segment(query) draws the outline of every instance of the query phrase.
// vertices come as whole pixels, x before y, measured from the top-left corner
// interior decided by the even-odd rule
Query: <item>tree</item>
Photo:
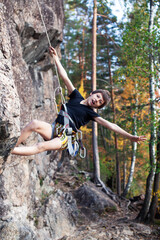
[[[148,29],[150,37],[149,48],[150,49],[149,54],[149,64],[150,74],[149,78],[150,82],[150,101],[151,121],[151,134],[149,147],[150,159],[150,172],[147,179],[146,187],[146,191],[144,203],[140,212],[137,218],[138,221],[146,221],[147,214],[149,210],[151,197],[153,184],[156,166],[156,153],[155,149],[156,145],[156,118],[155,99],[155,84],[154,71],[153,52],[153,48],[152,41],[153,43],[152,35],[154,22],[155,12],[155,6],[153,0],[150,0],[150,14],[149,25],[149,29]]]
[[[117,135],[118,134],[114,133],[115,146],[116,156],[116,186],[117,194],[120,195],[121,193],[121,185],[120,168],[120,163],[118,155],[118,142]],[[111,90],[111,99],[113,115],[113,123],[116,123],[116,115],[115,108],[114,97],[113,84],[113,80],[111,70],[111,63],[109,51],[109,47],[107,52],[108,54],[108,62],[109,74]]]
[[[147,214],[146,221],[148,223],[153,223],[155,218],[156,211],[158,203],[158,194],[160,179],[160,122],[159,124],[157,138],[157,156],[156,171],[154,179],[153,192],[151,203],[149,210]]]
[[[124,28],[122,36],[122,40],[123,40],[121,49],[123,56],[120,56],[120,62],[122,66],[118,71],[119,79],[124,86],[123,100],[126,93],[127,80],[131,81],[128,85],[134,84],[133,90],[134,92],[136,88],[135,98],[132,91],[127,95],[129,96],[128,101],[130,101],[130,106],[123,107],[126,108],[125,114],[129,121],[129,117],[131,122],[133,118],[132,130],[137,129],[139,135],[142,128],[147,130],[149,125],[148,108],[148,97],[144,89],[148,89],[149,84],[148,83],[150,71],[148,65],[148,54],[149,48],[148,44],[149,40],[149,33],[147,32],[148,22],[148,8],[147,1],[135,1],[132,11],[128,14],[129,18],[128,22],[124,24]],[[133,175],[135,166],[136,144],[132,151],[132,157],[128,180],[125,190],[123,194],[125,196],[132,185]],[[134,102],[131,102],[133,98]],[[130,107],[130,113],[128,112]],[[140,153],[138,148],[138,154]],[[121,72],[121,77],[119,76]],[[144,98],[145,94],[147,96]],[[135,134],[133,130],[133,134]],[[146,160],[146,164],[148,164]]]
[[[98,77],[98,80],[101,81],[101,86],[107,87],[106,86],[106,82],[111,94],[111,102],[112,114],[111,121],[115,123],[116,121],[116,112],[114,100],[114,92],[113,73],[113,69],[115,68],[114,64],[115,65],[114,61],[119,50],[119,46],[117,43],[117,38],[115,33],[114,35],[114,29],[117,28],[116,17],[111,14],[111,9],[109,8],[109,4],[104,4],[104,1],[99,1],[98,6],[98,15],[97,20],[98,36],[97,34],[98,41],[97,39],[98,45],[98,56],[97,60],[98,64],[98,69],[97,73]],[[120,195],[121,189],[120,165],[118,154],[118,139],[116,134],[114,134],[114,149],[116,164],[116,188],[118,195]],[[104,117],[106,117],[105,114]],[[106,147],[105,150],[107,150]],[[102,127],[101,130],[102,132]]]
[[[144,109],[140,106],[147,104],[148,97],[143,89],[148,87],[147,79],[149,74],[147,63],[147,57],[148,51],[146,31],[146,22],[147,16],[144,10],[144,1],[140,2],[135,12],[130,15],[129,23],[125,24],[125,28],[121,36],[117,34],[117,27],[116,18],[111,13],[108,3],[103,0],[97,0],[97,7],[98,11],[97,22],[97,79],[98,88],[105,88],[106,86],[113,89],[113,93],[117,97],[114,99],[116,119],[116,124],[120,125],[130,132],[137,127],[138,134],[139,134],[144,125],[141,118],[144,118],[145,124],[148,120],[148,111],[145,116]],[[61,58],[65,60],[63,64],[67,64],[66,68],[68,69],[70,77],[73,81],[76,87],[79,88],[82,93],[91,92],[91,75],[92,71],[91,66],[91,33],[92,25],[89,17],[92,11],[88,1],[80,0],[68,0],[65,5],[68,9],[65,13],[69,16],[66,19],[64,48],[61,54],[65,53],[66,58]],[[106,152],[102,147],[102,139],[100,138],[101,134],[98,134],[99,149],[103,149],[100,153],[100,165],[105,167],[111,172],[103,172],[103,174],[108,174],[108,176],[113,176],[113,182],[115,182],[115,172],[113,163],[116,155],[113,133],[102,127],[100,129],[103,133],[103,143],[105,140]],[[102,116],[110,121],[113,121],[113,112],[110,106],[109,106],[99,111]],[[135,89],[134,78],[137,79],[137,93],[139,101],[138,111],[136,109],[136,103],[132,93]],[[122,154],[123,148],[123,139],[118,137],[118,148],[119,155]],[[130,142],[126,140],[125,150],[127,159],[131,152]],[[87,137],[87,141],[89,153],[90,154],[89,158],[92,159],[91,144]],[[110,83],[109,64],[111,67],[111,73],[114,83],[112,87]],[[121,94],[125,88],[125,94],[127,98],[118,93],[117,88],[122,89]],[[117,66],[120,66],[119,72],[115,76]],[[135,157],[133,157],[132,168],[133,170],[134,168]],[[123,36],[123,42],[120,43],[119,37]],[[131,154],[134,156],[136,152],[134,149]],[[119,55],[121,51],[123,57]],[[132,117],[134,121],[132,126]],[[109,54],[107,54],[108,48],[109,50]],[[128,175],[128,167],[127,171],[126,175]],[[121,179],[120,174],[118,178]],[[146,98],[145,102],[142,101]],[[123,72],[121,71],[123,67]],[[136,111],[138,112],[136,116]]]
[[[133,179],[133,177],[135,166],[136,158],[137,144],[138,143],[134,142],[132,144],[132,153],[131,164],[130,171],[127,184],[126,185],[123,192],[122,196],[125,197],[128,193],[130,189]],[[133,117],[133,133],[131,134],[136,135],[137,135],[137,114],[138,106],[137,108],[138,103],[137,92],[136,90],[136,98],[135,103],[136,101],[135,109],[135,113]],[[136,83],[136,87],[137,89],[137,85]]]
[[[94,0],[94,4],[93,19],[92,39],[92,91],[96,90],[96,59],[97,41],[97,6],[97,2],[98,1]],[[100,167],[99,160],[98,143],[98,134],[97,123],[93,121],[92,124],[92,132],[93,152],[94,170],[94,180],[96,184],[99,184],[100,176]]]

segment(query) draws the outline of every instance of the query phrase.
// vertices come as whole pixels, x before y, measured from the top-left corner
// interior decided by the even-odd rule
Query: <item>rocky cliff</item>
[[[36,156],[26,157],[11,156],[10,151],[15,145],[21,129],[27,123],[33,119],[38,119],[52,123],[56,115],[53,96],[53,92],[58,83],[49,60],[48,52],[48,43],[38,9],[37,0],[16,0],[12,1],[8,0],[1,0],[0,3],[0,239],[6,240],[13,239],[29,240],[33,239],[44,240],[57,239],[68,233],[69,235],[74,229],[74,211],[76,215],[76,208],[75,201],[67,200],[72,198],[61,191],[55,191],[53,178],[59,159],[59,153],[54,152],[49,156],[43,153]],[[62,41],[63,21],[64,21],[63,0],[39,0],[44,19],[52,45],[59,52],[59,46]],[[29,139],[27,144],[33,144],[42,139],[34,133]]]

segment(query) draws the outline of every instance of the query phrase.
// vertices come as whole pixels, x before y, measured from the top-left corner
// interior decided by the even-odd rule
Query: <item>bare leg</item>
[[[37,144],[33,146],[23,147],[15,147],[12,152],[12,154],[26,156],[35,155],[35,154],[50,150],[59,150],[61,148],[62,144],[61,140],[57,137],[53,139],[52,140],[38,143]]]
[[[26,126],[22,131],[20,136],[16,145],[16,147],[23,142],[30,136],[32,132],[36,132],[40,134],[45,140],[49,140],[51,139],[52,129],[51,125],[45,122],[36,120],[34,120],[27,125]]]

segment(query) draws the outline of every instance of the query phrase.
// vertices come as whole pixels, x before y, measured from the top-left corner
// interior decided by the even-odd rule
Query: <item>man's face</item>
[[[102,93],[95,93],[93,94],[91,93],[88,99],[88,105],[92,108],[97,108],[101,106],[104,102],[103,96]]]

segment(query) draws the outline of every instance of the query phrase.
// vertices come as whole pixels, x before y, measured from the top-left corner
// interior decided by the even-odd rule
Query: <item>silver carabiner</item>
[[[83,134],[82,136],[82,131],[78,130],[76,133],[76,137],[78,141],[79,139],[82,140]]]
[[[84,149],[80,148],[80,154],[79,154],[81,158],[85,158],[86,156],[86,148],[84,147],[82,148]],[[82,156],[82,154],[83,154],[83,155]]]
[[[75,139],[74,144],[74,151],[76,156],[76,152],[80,151],[79,150],[79,145],[77,141]]]

